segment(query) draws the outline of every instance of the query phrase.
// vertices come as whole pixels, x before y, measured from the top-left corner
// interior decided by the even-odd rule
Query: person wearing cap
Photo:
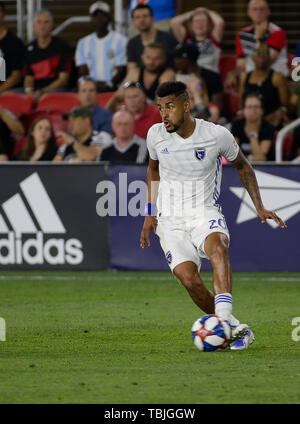
[[[75,55],[75,62],[78,69],[79,76],[90,75],[98,84],[98,91],[102,92],[115,90],[123,79],[126,73],[127,58],[126,53],[127,37],[109,28],[111,22],[110,11],[110,6],[106,3],[101,1],[97,1],[90,6],[89,11],[94,32],[80,39],[77,45]]]
[[[142,56],[143,66],[141,67],[135,68],[129,71],[120,87],[114,94],[108,102],[106,107],[114,112],[117,107],[124,99],[124,85],[131,82],[138,82],[145,93],[149,103],[153,103],[155,100],[155,93],[158,86],[164,82],[171,81],[175,81],[175,73],[173,69],[167,67],[166,62],[166,55],[164,46],[159,43],[150,43],[144,50]]]
[[[177,45],[173,53],[176,71],[176,81],[180,81],[186,84],[192,107],[191,112],[193,117],[207,120],[218,124],[220,117],[220,110],[217,105],[209,101],[208,93],[205,81],[201,76],[200,68],[197,65],[197,59],[199,54],[197,46],[192,43],[183,43]]]
[[[56,134],[63,144],[59,147],[56,155],[53,160],[58,161],[78,162],[87,161],[95,161],[102,148],[110,142],[111,138],[109,134],[105,132],[100,132],[98,133],[93,130],[92,121],[92,111],[90,108],[78,106],[72,109],[70,113],[63,116],[69,120],[70,134],[60,131]]]

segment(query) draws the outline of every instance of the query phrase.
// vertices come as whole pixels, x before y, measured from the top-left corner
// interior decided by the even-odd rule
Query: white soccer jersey
[[[179,136],[176,132],[172,133],[167,132],[163,123],[155,124],[149,129],[147,137],[147,145],[151,159],[159,161],[159,169],[160,179],[157,206],[160,216],[174,215],[174,207],[177,211],[179,217],[187,214],[179,211],[188,211],[187,216],[194,214],[189,212],[192,208],[195,214],[199,214],[199,205],[206,208],[216,206],[220,193],[222,170],[222,155],[229,161],[235,160],[239,151],[239,147],[231,133],[224,127],[196,118],[196,126],[192,135],[185,139]]]

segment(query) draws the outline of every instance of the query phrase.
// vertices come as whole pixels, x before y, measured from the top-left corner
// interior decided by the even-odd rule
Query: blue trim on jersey
[[[218,178],[222,165],[222,160],[220,156],[218,156],[217,160],[215,176],[215,188],[213,194],[213,198],[216,204],[217,201],[220,195],[220,194],[217,188],[218,182]]]

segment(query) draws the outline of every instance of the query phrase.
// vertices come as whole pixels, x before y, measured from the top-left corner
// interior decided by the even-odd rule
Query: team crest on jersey
[[[113,59],[115,55],[114,51],[111,49],[107,52],[107,55],[109,59]]]
[[[205,157],[205,148],[195,148],[195,155],[198,160],[203,160]]]
[[[172,255],[170,251],[168,251],[165,256],[166,256],[166,259],[169,265],[172,261]]]

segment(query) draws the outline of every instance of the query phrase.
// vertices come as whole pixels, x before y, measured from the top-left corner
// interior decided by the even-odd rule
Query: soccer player
[[[147,176],[148,195],[145,219],[140,238],[140,247],[150,246],[150,234],[152,230],[159,236],[161,245],[171,270],[175,276],[182,283],[197,306],[207,314],[216,314],[230,323],[232,328],[232,350],[246,349],[254,340],[253,333],[247,324],[241,324],[232,314],[232,275],[228,251],[229,243],[229,233],[225,219],[217,202],[220,192],[222,159],[222,155],[236,167],[238,173],[254,204],[261,222],[265,224],[267,219],[272,219],[282,228],[286,228],[286,224],[273,212],[265,209],[262,202],[255,174],[252,167],[243,154],[231,133],[224,127],[199,119],[193,118],[190,113],[191,106],[185,84],[181,82],[167,82],[160,85],[157,91],[157,103],[163,121],[150,127],[147,137],[147,145],[150,155]],[[213,293],[205,287],[200,275],[201,257],[208,258],[213,266]],[[157,219],[154,215],[155,202],[157,207]]]

